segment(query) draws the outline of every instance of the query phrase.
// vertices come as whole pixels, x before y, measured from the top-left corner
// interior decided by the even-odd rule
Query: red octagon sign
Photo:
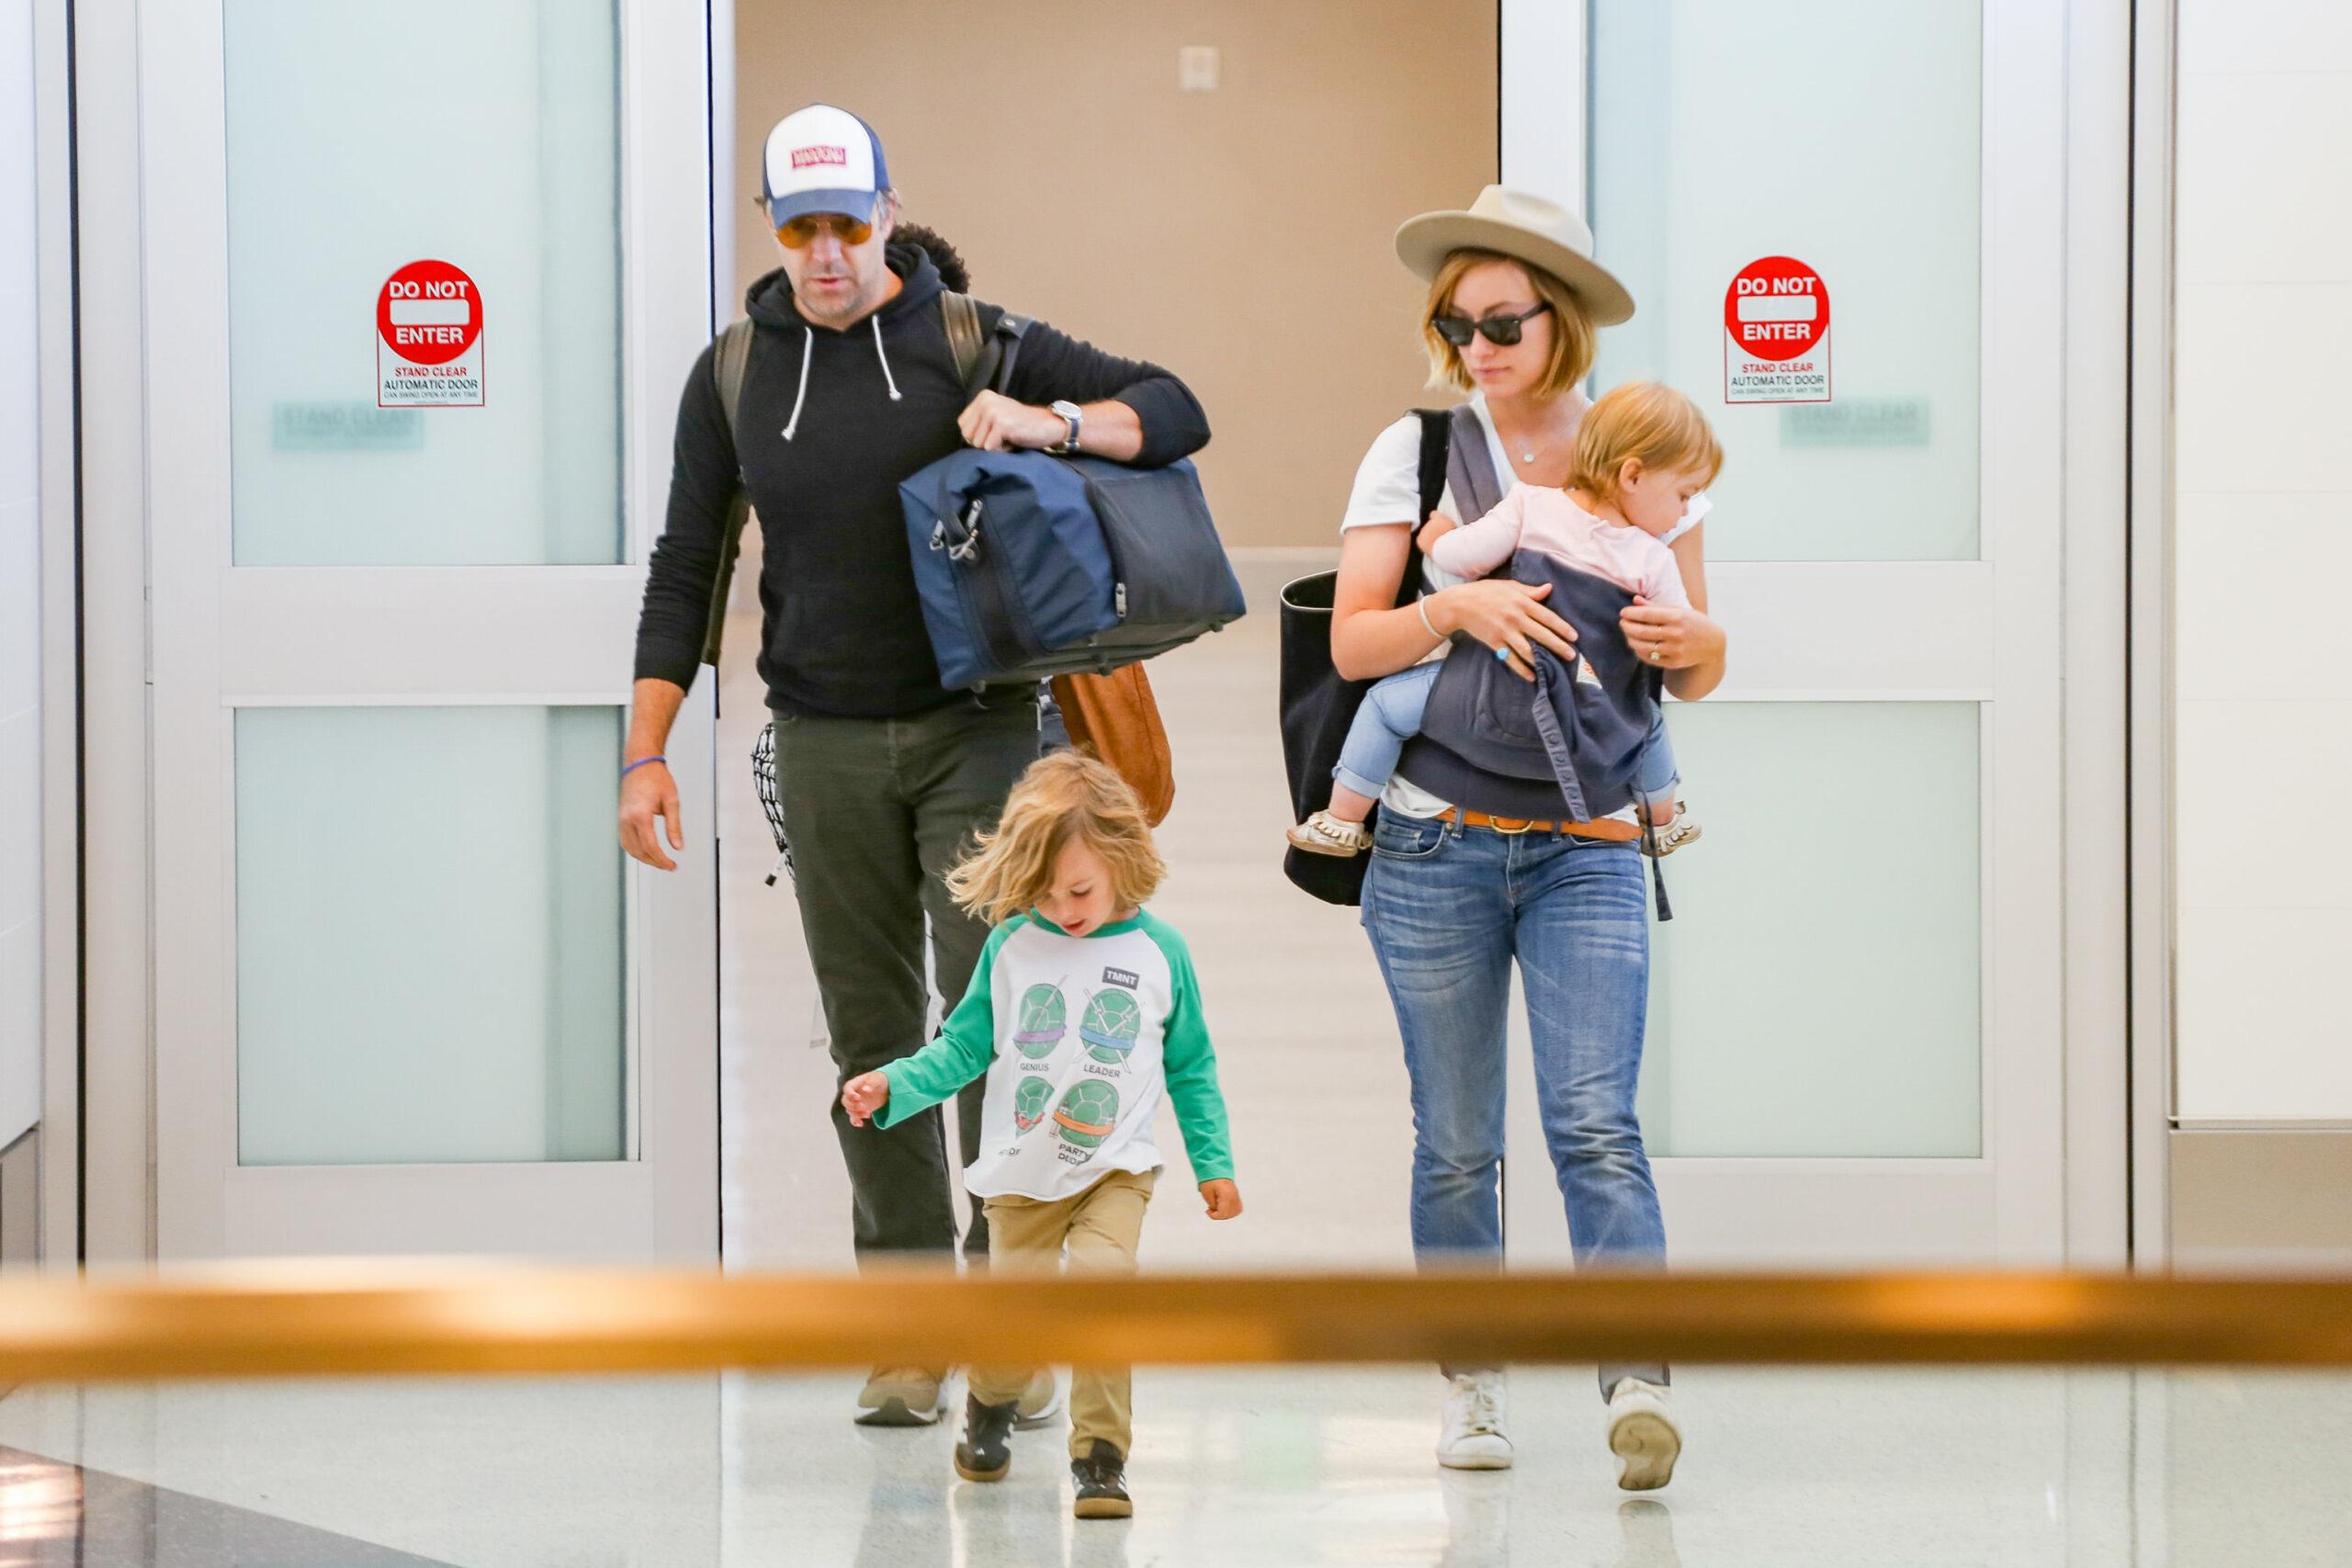
[[[481,334],[483,316],[481,296],[469,274],[450,264],[436,260],[419,260],[405,265],[388,277],[379,293],[376,321],[382,342],[401,359],[415,365],[443,365],[459,359],[472,348]]]

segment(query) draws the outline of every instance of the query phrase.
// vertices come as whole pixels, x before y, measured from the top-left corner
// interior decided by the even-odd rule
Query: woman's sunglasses
[[[805,249],[816,240],[820,233],[829,231],[836,234],[844,246],[852,247],[864,244],[871,239],[874,231],[871,223],[854,220],[842,215],[823,214],[795,217],[775,229],[777,239],[785,247],[794,250]]]
[[[1516,315],[1491,315],[1475,320],[1462,315],[1439,315],[1431,319],[1430,325],[1443,340],[1456,348],[1467,347],[1475,334],[1481,334],[1497,346],[1512,346],[1521,340],[1523,322],[1551,310],[1550,303],[1544,302]]]

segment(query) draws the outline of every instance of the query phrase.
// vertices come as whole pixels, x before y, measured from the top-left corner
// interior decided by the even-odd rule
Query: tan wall
[[[765,131],[785,112],[820,97],[860,113],[877,130],[910,215],[949,236],[970,263],[975,292],[1121,353],[1157,360],[1182,374],[1206,405],[1216,436],[1201,461],[1213,506],[1230,546],[1329,544],[1361,453],[1378,428],[1411,404],[1432,401],[1414,327],[1420,286],[1394,260],[1389,236],[1413,212],[1469,202],[1498,167],[1495,0],[1192,0],[1182,7],[1139,0],[1025,0],[1017,6],[957,0],[873,0],[858,9],[810,0],[737,0],[739,267],[744,284],[776,264],[775,242],[752,209]],[[1178,49],[1200,43],[1221,51],[1221,87],[1211,94],[1178,90]]]

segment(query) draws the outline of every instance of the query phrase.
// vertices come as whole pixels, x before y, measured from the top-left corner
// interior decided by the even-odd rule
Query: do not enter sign
[[[439,406],[483,406],[485,400],[482,371],[483,303],[473,279],[460,268],[440,260],[420,260],[404,265],[387,278],[379,292],[376,315],[379,372],[379,407]]]
[[[1725,400],[1730,403],[1830,401],[1830,297],[1818,273],[1805,263],[1787,256],[1770,256],[1750,263],[1736,274],[1724,298],[1725,356]]]

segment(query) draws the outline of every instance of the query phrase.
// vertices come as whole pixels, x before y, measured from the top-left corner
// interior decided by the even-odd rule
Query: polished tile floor
[[[394,1564],[415,1558],[477,1568],[782,1564],[881,1568],[990,1568],[1055,1564],[1224,1568],[1328,1564],[1634,1568],[2278,1568],[2352,1562],[2352,1380],[2223,1373],[1826,1371],[1688,1369],[1679,1393],[1690,1444],[1675,1485],[1647,1500],[1618,1494],[1598,1436],[1599,1405],[1583,1370],[1521,1371],[1513,1380],[1514,1472],[1452,1475],[1431,1462],[1437,1382],[1430,1371],[1298,1369],[1270,1372],[1142,1372],[1137,1385],[1136,1518],[1121,1524],[1071,1520],[1059,1432],[1023,1434],[1007,1483],[977,1487],[952,1477],[950,1431],[867,1432],[846,1421],[854,1380],[829,1377],[582,1382],[423,1382],[20,1390],[0,1404],[0,1444],[104,1472],[118,1517],[137,1483],[169,1489],[181,1529],[97,1535],[80,1557],[31,1555],[30,1541],[57,1538],[57,1510],[0,1484],[0,1564]],[[350,1540],[339,1554],[287,1555],[276,1520]],[[245,1511],[207,1519],[186,1498]],[[224,1540],[246,1554],[202,1554]]]

